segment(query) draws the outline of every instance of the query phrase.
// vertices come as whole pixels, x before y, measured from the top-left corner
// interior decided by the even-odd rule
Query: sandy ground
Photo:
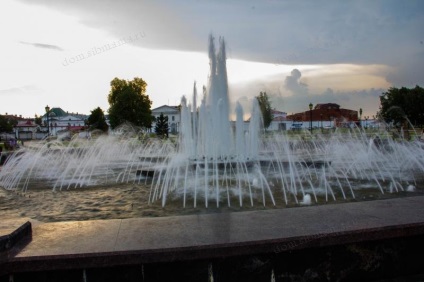
[[[241,208],[236,198],[229,208],[225,199],[220,203],[220,207],[216,207],[216,201],[211,199],[207,209],[203,201],[199,201],[194,209],[192,199],[188,199],[184,209],[182,198],[169,199],[163,208],[160,201],[148,203],[150,187],[138,184],[120,184],[122,185],[83,188],[75,188],[54,192],[50,189],[31,189],[24,193],[6,190],[0,187],[0,218],[4,220],[14,218],[30,218],[42,222],[68,221],[96,219],[109,219],[143,217],[152,217],[176,215],[229,212],[296,207],[302,208],[302,204],[294,202],[287,206],[283,201],[282,197],[276,197],[276,206],[269,202],[264,206],[261,202],[255,201],[253,208],[247,198]],[[356,199],[336,200],[330,200],[326,203],[324,199],[319,200],[318,204],[342,204],[351,201],[363,201],[406,196],[423,195],[423,190],[418,190],[414,193],[402,192],[382,195],[378,190],[365,193],[356,192]],[[312,201],[312,205],[317,205]]]

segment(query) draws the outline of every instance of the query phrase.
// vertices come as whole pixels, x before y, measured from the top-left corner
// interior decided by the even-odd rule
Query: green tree
[[[0,132],[12,132],[13,130],[13,126],[17,123],[10,120],[4,116],[2,115],[0,115]]]
[[[38,126],[42,126],[42,117],[37,115],[35,115],[35,119],[34,120],[35,124],[40,125]]]
[[[405,87],[400,88],[396,88],[392,87],[388,91],[383,93],[380,97],[380,110],[377,115],[382,117],[386,122],[392,122],[392,121],[396,124],[402,124],[407,119],[412,123],[416,125],[424,125],[424,113],[422,109],[424,108],[424,89],[418,86],[414,88],[409,89]]]
[[[259,96],[256,97],[257,100],[259,104],[259,106],[261,110],[263,121],[264,127],[265,129],[268,128],[271,123],[273,119],[271,104],[269,100],[268,96],[266,92],[260,92]]]
[[[168,136],[169,129],[168,122],[168,117],[163,115],[163,113],[161,113],[159,117],[156,120],[155,131],[158,136],[163,138],[167,138]]]
[[[90,115],[88,118],[87,123],[88,121],[88,126],[90,126],[90,129],[97,129],[101,130],[105,132],[108,130],[108,125],[107,125],[105,116],[103,110],[99,107],[95,108],[97,109],[92,110]]]
[[[152,103],[148,95],[145,95],[147,84],[143,79],[136,77],[131,81],[115,78],[110,82],[111,88],[108,99],[110,107],[108,111],[109,113],[109,118],[111,127],[114,128],[125,122],[129,122],[137,126],[140,126],[146,128],[151,128],[151,124],[153,119],[151,109],[151,105]]]

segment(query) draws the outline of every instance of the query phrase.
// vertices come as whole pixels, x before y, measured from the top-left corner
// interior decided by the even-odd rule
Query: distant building
[[[3,139],[7,139],[14,138],[24,140],[29,140],[35,138],[35,134],[39,128],[35,123],[33,118],[23,118],[22,115],[10,115],[6,113],[3,117],[10,121],[12,121],[14,125],[13,128],[13,132],[7,133],[3,133],[0,137],[0,141],[3,137]]]
[[[159,107],[152,110],[152,114],[156,119],[162,114],[168,117],[168,124],[170,133],[175,134],[179,133],[180,126],[181,120],[181,115],[179,106],[172,106],[164,105]],[[291,121],[287,121],[287,113],[273,109],[272,111],[273,119],[270,125],[266,130],[272,131],[283,130],[287,130]],[[249,126],[249,119],[243,123],[245,123],[245,130],[247,130]],[[152,123],[152,131],[154,131],[155,123]],[[235,126],[235,122],[233,120],[232,124],[233,128]]]
[[[29,119],[27,120],[19,120],[17,124],[17,125],[14,126],[14,129],[15,135],[17,139],[26,140],[31,140],[36,138],[36,134],[40,129],[40,128],[33,120]]]
[[[175,134],[179,133],[181,118],[180,110],[179,106],[172,106],[164,105],[157,108],[153,109],[152,110],[152,114],[156,120],[162,114],[167,117],[168,117],[168,122],[169,132],[173,134]],[[155,122],[153,122],[152,127],[153,132],[155,127]]]
[[[22,115],[16,116],[18,115],[9,115],[7,112],[5,115],[1,115],[6,119],[9,120],[18,121],[18,122],[20,121],[27,120],[27,118],[23,118]]]
[[[327,103],[325,104],[318,104],[311,110],[299,113],[292,114],[287,116],[287,119],[292,121],[294,123],[303,123],[307,127],[310,125],[306,122],[310,122],[312,119],[313,127],[323,127],[323,124],[330,122],[332,126],[340,127],[343,126],[348,127],[358,123],[358,111],[347,109],[340,108],[340,105],[333,103]]]
[[[3,116],[9,120],[15,120],[16,124],[13,129],[15,138],[23,140],[42,139],[46,137],[48,131],[52,137],[67,133],[69,136],[71,132],[76,133],[85,129],[85,126],[88,115],[66,112],[57,106],[56,108],[50,108],[48,119],[46,112],[41,118],[41,126],[36,124],[34,118],[24,118],[20,115],[8,115],[7,113]]]
[[[267,129],[267,130],[272,131],[283,130],[287,130],[288,127],[287,114],[286,112],[279,111],[277,110],[273,109],[271,110],[273,118],[271,122],[271,123]]]
[[[53,108],[49,111],[49,115],[47,119],[47,113],[42,116],[42,123],[46,132],[49,131],[50,135],[55,136],[71,131],[76,132],[83,130],[85,128],[85,124],[88,117],[89,116],[81,114],[75,113],[69,113],[64,111],[60,108]],[[48,125],[46,124],[48,119]],[[49,126],[49,128],[46,127]]]

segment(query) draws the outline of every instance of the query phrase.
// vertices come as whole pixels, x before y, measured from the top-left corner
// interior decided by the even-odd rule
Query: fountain
[[[236,198],[238,206],[243,206],[245,200],[251,207],[258,199],[264,206],[267,201],[276,206],[274,194],[280,193],[279,197],[287,206],[292,199],[297,204],[310,204],[312,195],[316,203],[319,197],[336,200],[336,194],[346,199],[348,194],[355,199],[355,190],[362,188],[376,188],[383,194],[387,192],[402,191],[409,185],[416,186],[416,172],[421,173],[424,168],[424,161],[416,156],[423,156],[423,147],[418,143],[398,143],[383,137],[387,141],[385,150],[358,128],[347,133],[336,133],[329,136],[320,135],[312,136],[307,134],[308,141],[301,140],[282,134],[276,134],[260,138],[261,115],[256,98],[253,100],[252,111],[248,129],[243,122],[243,108],[237,103],[235,111],[236,121],[231,125],[230,121],[225,44],[223,39],[219,38],[219,52],[215,52],[214,40],[211,35],[209,42],[210,73],[208,91],[204,91],[201,105],[197,108],[197,90],[195,84],[193,92],[192,105],[188,105],[186,98],[182,98],[182,121],[179,150],[170,161],[155,169],[157,177],[153,181],[150,202],[161,198],[163,207],[169,194],[181,197],[185,208],[189,196],[195,208],[200,197],[207,208],[209,201],[214,202],[218,208],[222,202],[230,207]]]
[[[43,221],[70,221],[66,222],[48,222],[35,226],[33,235],[29,221],[16,231],[2,238],[1,246],[8,252],[0,262],[0,279],[9,281],[63,276],[64,268],[70,281],[80,278],[84,280],[108,278],[153,281],[214,279],[219,280],[279,280],[342,279],[356,280],[364,277],[383,278],[417,274],[422,278],[422,266],[408,254],[422,250],[422,196],[411,200],[395,199],[370,203],[351,203],[307,208],[233,213],[220,212],[231,207],[282,207],[305,206],[332,201],[358,201],[390,196],[415,195],[422,192],[424,164],[424,145],[419,141],[393,140],[385,130],[366,132],[361,128],[341,129],[312,134],[308,131],[262,133],[261,116],[256,99],[252,103],[250,122],[243,121],[244,109],[237,103],[234,111],[235,121],[231,121],[226,68],[225,43],[221,38],[217,54],[212,35],[209,39],[210,76],[199,106],[196,83],[190,105],[186,96],[181,99],[181,130],[178,139],[161,140],[140,135],[138,129],[125,124],[107,136],[92,134],[92,139],[73,138],[70,142],[51,141],[35,143],[26,142],[26,146],[15,152],[0,169],[0,206],[3,218],[29,217]],[[153,219],[156,210],[168,210],[171,206],[179,216],[192,207],[196,215]],[[199,216],[199,206],[212,210],[215,206],[218,213]],[[30,236],[20,243],[13,247],[13,240]],[[141,204],[142,213],[135,212]]]
[[[150,204],[160,201],[163,207],[170,201],[182,201],[183,207],[213,206],[220,207],[265,205],[279,206],[308,205],[319,202],[365,198],[367,191],[376,191],[381,195],[420,190],[424,168],[424,146],[418,141],[393,141],[385,130],[374,132],[372,138],[359,128],[312,135],[307,131],[296,134],[281,132],[265,134],[261,133],[261,115],[257,100],[253,99],[250,122],[243,121],[244,110],[238,102],[232,115],[230,109],[226,64],[225,41],[220,37],[218,53],[215,49],[214,38],[209,36],[210,73],[208,87],[204,87],[199,107],[197,89],[194,83],[191,105],[185,96],[181,101],[181,128],[178,142],[146,138],[137,134],[137,130],[126,124],[108,136],[102,135],[92,139],[73,138],[69,143],[53,141],[23,148],[10,157],[0,171],[0,186],[6,189],[24,192],[41,187],[49,187],[54,191],[75,188],[98,186],[114,187],[121,183],[130,183],[149,187],[148,200]],[[235,121],[230,121],[230,116],[236,116]]]
[[[237,119],[233,130],[230,122],[228,87],[226,63],[225,41],[220,37],[219,42],[219,52],[215,52],[214,38],[210,35],[209,42],[210,73],[208,91],[204,91],[200,107],[197,107],[197,93],[196,84],[194,85],[192,105],[188,105],[185,96],[181,102],[181,117],[182,117],[179,149],[171,161],[157,169],[157,174],[152,185],[151,202],[162,196],[162,205],[165,205],[168,193],[174,191],[178,194],[182,194],[184,208],[188,195],[192,196],[195,208],[197,204],[197,199],[201,197],[207,208],[209,200],[215,201],[218,208],[222,198],[226,198],[227,204],[231,206],[231,199],[236,193],[241,207],[243,203],[243,195],[246,187],[251,204],[253,205],[252,186],[248,175],[260,178],[262,192],[268,194],[275,205],[272,193],[269,186],[258,168],[252,170],[251,167],[259,164],[258,153],[260,118],[258,103],[254,100],[253,111],[248,130],[245,134],[245,127],[243,119],[243,108],[237,103],[236,112]]]

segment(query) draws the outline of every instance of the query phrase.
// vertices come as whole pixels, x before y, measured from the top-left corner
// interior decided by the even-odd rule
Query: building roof
[[[340,107],[341,106],[335,103],[324,103],[322,104],[316,104],[314,108],[315,109],[339,109]]]
[[[1,115],[5,118],[9,120],[14,120],[19,121],[26,120],[20,115],[21,116],[14,115],[4,114],[6,115]]]
[[[78,131],[83,130],[86,128],[83,126],[68,126],[68,129],[72,131]]]
[[[39,126],[32,121],[30,120],[25,120],[23,121],[18,121],[18,124],[14,127],[36,127]]]
[[[64,110],[59,107],[55,107],[50,109],[50,114],[49,118],[59,117],[57,118],[59,118],[71,116],[81,119],[83,119],[87,118],[87,115],[84,114],[74,113],[65,112]],[[46,113],[42,116],[45,118],[46,118]]]
[[[277,116],[273,118],[272,121],[285,121],[288,119],[284,116]]]
[[[271,113],[274,115],[285,115],[288,113],[280,111],[273,109],[271,109]]]
[[[51,108],[50,111],[50,115],[49,115],[50,117],[54,116],[59,117],[67,115],[67,113],[63,110],[60,108]],[[46,114],[45,112],[44,117],[46,117],[47,112]]]
[[[152,109],[152,113],[169,112],[179,112],[179,106],[171,106],[167,105],[163,105],[154,109]]]

